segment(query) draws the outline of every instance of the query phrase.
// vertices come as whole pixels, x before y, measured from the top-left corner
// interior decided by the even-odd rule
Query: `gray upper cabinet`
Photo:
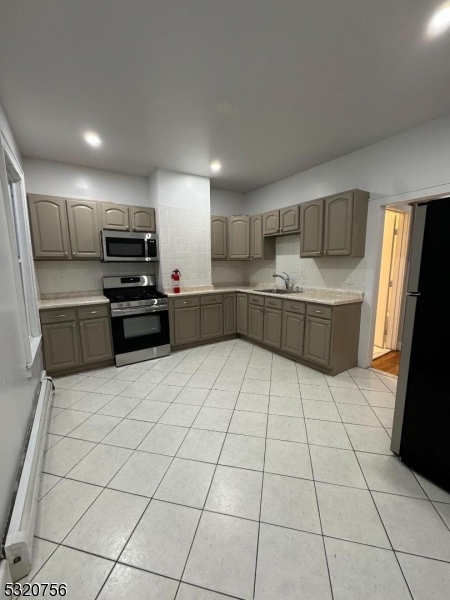
[[[250,258],[255,259],[274,260],[276,255],[275,250],[275,239],[273,238],[264,237],[263,232],[263,220],[262,215],[255,215],[250,218]]]
[[[236,333],[237,320],[236,317],[236,296],[235,292],[230,294],[223,294],[223,304],[224,320],[223,331],[224,335],[228,335]]]
[[[303,354],[305,316],[292,312],[284,311],[283,315],[282,330],[282,336],[281,349],[286,352],[288,352],[301,358]]]
[[[230,260],[250,259],[250,221],[249,217],[243,216],[238,217],[230,217],[228,220],[228,250],[229,248],[228,256]]]
[[[243,335],[247,335],[248,331],[248,295],[244,293],[237,293],[236,297],[236,301],[237,309],[236,308],[237,316],[237,333]]]
[[[330,362],[331,334],[332,330],[332,322],[328,320],[308,316],[306,319],[303,357],[306,359],[324,366],[328,366]]]
[[[129,218],[129,206],[109,203],[101,203],[102,223],[102,227],[106,229],[129,231],[130,227]]]
[[[192,307],[182,308],[175,308],[174,313],[174,330],[175,344],[179,345],[180,344],[194,343],[200,341],[201,337],[200,318],[200,309],[197,305]]]
[[[281,344],[282,322],[282,314],[281,310],[273,309],[265,307],[264,312],[264,329],[263,342],[268,345],[276,348],[280,348]]]
[[[324,207],[324,200],[320,199],[304,203],[300,205],[300,221],[301,225],[300,248],[300,257],[317,257],[323,255],[323,231],[324,223],[323,219]]]
[[[130,227],[132,231],[145,232],[156,232],[156,226],[155,211],[153,208],[137,207],[129,207],[129,215]]]
[[[67,259],[70,255],[70,248],[68,224],[65,200],[49,196],[29,195],[29,206],[30,226],[32,235],[34,255],[34,259]]]
[[[248,337],[256,340],[261,342],[263,341],[264,323],[264,311],[263,307],[250,304],[248,310]]]
[[[63,369],[69,369],[81,365],[80,344],[77,324],[74,321],[65,323],[42,325],[44,355],[45,359],[45,367],[48,372],[51,372]]]
[[[227,217],[215,216],[211,216],[211,258],[217,260],[223,260],[227,258],[227,233],[228,229],[227,224],[228,220]]]
[[[299,205],[287,207],[280,210],[280,229],[281,233],[294,233],[300,231],[299,210]]]
[[[277,210],[267,212],[262,215],[263,225],[263,236],[272,235],[277,235],[280,231],[280,212],[281,211]]]
[[[100,223],[98,209],[98,203],[94,201],[76,200],[67,200],[67,211],[69,227],[71,252],[73,258],[84,259],[88,259],[93,258],[97,259],[101,258],[100,239]]]
[[[347,192],[324,198],[324,231],[323,252],[325,256],[339,256],[364,257],[365,247],[369,193],[356,189]]]
[[[211,304],[201,306],[201,335],[202,339],[207,339],[223,336],[223,308],[222,304]]]
[[[84,321],[80,321],[80,333],[82,354],[84,363],[92,363],[110,359],[113,357],[109,320],[108,318],[101,318],[97,319],[92,319]]]

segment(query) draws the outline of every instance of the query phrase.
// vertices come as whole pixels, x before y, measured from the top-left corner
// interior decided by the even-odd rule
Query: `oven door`
[[[144,235],[114,232],[105,230],[102,233],[102,238],[103,260],[109,262],[138,262],[147,261],[147,241]]]
[[[111,313],[111,321],[113,338],[114,352],[116,356],[122,354],[144,350],[170,344],[169,323],[169,315],[167,306],[162,307],[129,309],[114,309]]]

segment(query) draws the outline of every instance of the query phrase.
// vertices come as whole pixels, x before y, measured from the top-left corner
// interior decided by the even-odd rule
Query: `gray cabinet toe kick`
[[[301,363],[330,375],[336,375],[357,365],[361,308],[361,303],[330,305],[278,298],[243,292],[229,292],[221,294],[203,294],[168,299],[171,331],[171,345],[176,349],[199,345],[233,337],[242,336],[263,347]]]

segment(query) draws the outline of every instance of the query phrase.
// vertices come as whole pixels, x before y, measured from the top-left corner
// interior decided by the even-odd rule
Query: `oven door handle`
[[[168,312],[168,305],[163,306],[148,307],[138,308],[111,309],[111,318],[126,316],[135,315],[150,314],[160,312]]]

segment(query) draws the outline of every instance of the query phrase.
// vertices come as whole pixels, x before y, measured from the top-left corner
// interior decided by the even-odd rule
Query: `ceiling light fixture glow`
[[[446,30],[450,28],[450,2],[447,2],[439,8],[434,14],[429,21],[427,30],[428,36],[433,37],[443,34]]]
[[[84,138],[86,142],[86,143],[95,148],[99,147],[102,145],[102,141],[98,134],[92,131],[89,131],[84,134]]]
[[[211,171],[214,173],[216,173],[220,171],[221,169],[221,163],[218,161],[213,161],[210,165]]]

